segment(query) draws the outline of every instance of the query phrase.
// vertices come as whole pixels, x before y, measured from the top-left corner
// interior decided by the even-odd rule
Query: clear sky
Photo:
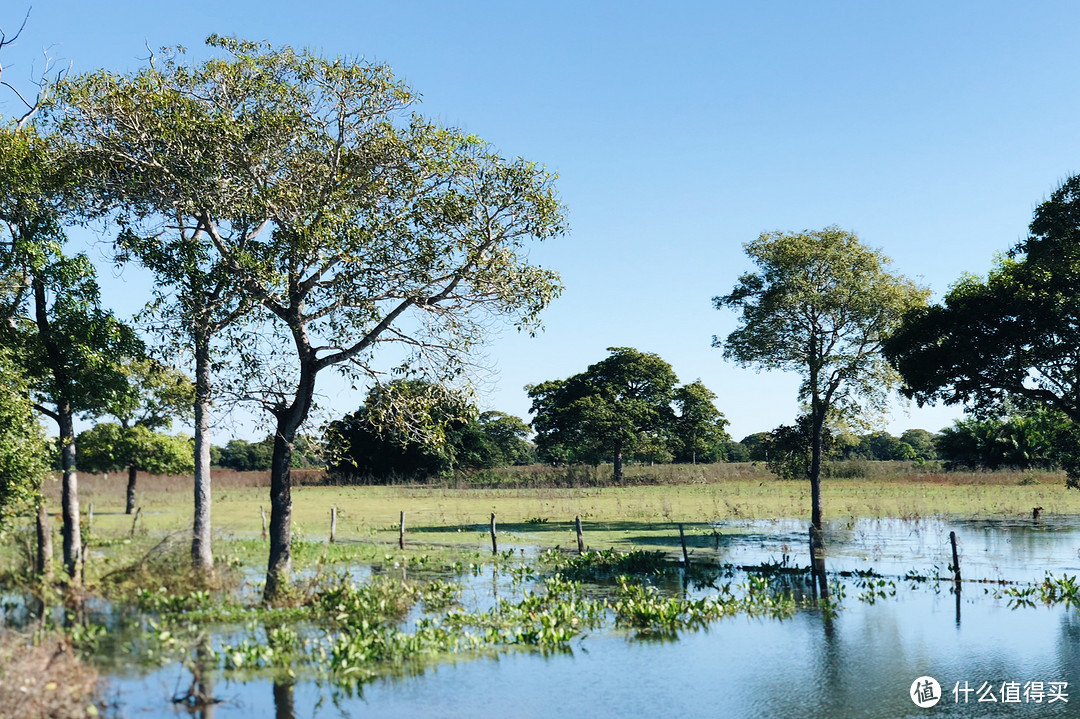
[[[78,71],[139,68],[150,47],[180,44],[196,49],[211,31],[387,62],[423,96],[421,113],[480,135],[506,155],[538,161],[560,174],[558,188],[569,215],[571,233],[536,248],[533,258],[560,271],[567,289],[545,314],[546,332],[532,339],[506,331],[486,347],[486,362],[498,372],[480,385],[482,405],[527,417],[529,403],[522,385],[571,375],[604,357],[608,346],[628,346],[657,353],[672,364],[683,383],[701,378],[714,392],[736,438],[793,420],[797,412],[795,376],[738,369],[710,347],[711,336],[733,330],[737,317],[711,308],[711,297],[727,292],[750,266],[741,246],[766,230],[798,231],[838,224],[894,259],[894,269],[942,293],[965,271],[985,275],[995,256],[1023,237],[1033,209],[1067,176],[1080,170],[1080,3],[1070,2],[543,2],[235,2],[190,0],[180,3],[37,0],[19,44],[3,52],[4,78],[23,86],[43,48]],[[122,315],[133,313],[144,286],[137,273],[104,271],[105,297]],[[910,426],[938,430],[960,414],[956,408],[896,410],[887,427],[895,434]],[[356,409],[363,397],[327,377],[321,387],[333,415]],[[0,11],[0,23],[9,32],[18,26],[26,7],[9,0]],[[18,103],[5,94],[3,111],[14,113]]]

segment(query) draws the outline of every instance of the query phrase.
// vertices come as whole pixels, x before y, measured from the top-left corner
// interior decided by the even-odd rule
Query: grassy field
[[[692,545],[704,542],[716,532],[740,531],[737,523],[724,528],[724,520],[807,518],[810,502],[807,482],[777,480],[760,466],[738,465],[634,467],[629,482],[648,480],[663,483],[622,487],[526,487],[514,489],[469,489],[420,486],[325,486],[306,484],[292,488],[294,538],[324,543],[329,537],[330,507],[338,508],[337,540],[344,545],[360,543],[376,548],[396,546],[400,512],[404,511],[408,542],[412,548],[451,546],[490,551],[489,514],[497,514],[501,549],[567,547],[574,545],[573,517],[581,515],[589,547],[629,549],[670,544],[677,535],[676,523],[684,523]],[[880,462],[871,478],[823,480],[823,500],[826,519],[873,517],[913,518],[946,515],[966,517],[1030,517],[1033,507],[1044,507],[1044,516],[1080,513],[1080,492],[1067,490],[1061,473],[915,473],[919,468]],[[214,476],[213,524],[217,538],[259,540],[261,533],[261,506],[269,513],[267,473],[223,472]],[[184,530],[191,525],[191,478],[141,477],[138,504],[143,510],[135,534],[150,537]],[[80,491],[84,513],[93,504],[95,538],[120,538],[131,533],[132,517],[123,514],[123,477],[81,476]],[[318,477],[311,473],[298,477],[303,482],[315,482]]]

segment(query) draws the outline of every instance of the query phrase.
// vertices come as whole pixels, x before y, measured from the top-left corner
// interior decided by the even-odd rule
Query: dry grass
[[[99,715],[100,711],[97,696],[97,673],[93,668],[77,659],[68,639],[56,638],[34,645],[27,638],[12,632],[0,633],[0,719],[40,718],[61,719]]]

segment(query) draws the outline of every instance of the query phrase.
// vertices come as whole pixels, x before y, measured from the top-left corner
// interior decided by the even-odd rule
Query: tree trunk
[[[126,506],[125,513],[129,515],[133,513],[136,501],[136,492],[137,468],[134,464],[128,467],[128,479],[126,491]]]
[[[291,458],[297,431],[307,417],[311,407],[315,384],[316,369],[313,353],[309,351],[307,357],[301,361],[300,377],[293,403],[276,411],[277,425],[274,440],[271,474],[271,507],[269,560],[264,595],[264,601],[273,601],[287,584],[291,573]]]
[[[279,419],[275,436],[271,472],[271,495],[270,544],[267,575],[264,596],[265,601],[273,601],[288,583],[291,571],[291,457],[295,435],[299,422],[286,422]]]
[[[196,331],[195,343],[196,375],[194,443],[194,457],[195,464],[194,483],[194,516],[191,554],[193,568],[206,573],[213,569],[213,558],[211,544],[211,491],[209,418],[210,396],[210,368],[209,335]]]
[[[81,557],[82,547],[76,466],[76,448],[74,438],[73,416],[67,403],[58,406],[58,417],[59,433],[63,443],[62,454],[63,477],[62,484],[62,513],[63,521],[62,536],[64,567],[72,582],[76,584],[81,583]]]
[[[53,550],[51,529],[49,517],[43,500],[38,507],[36,520],[37,540],[36,573],[43,581],[51,581],[53,576],[52,566],[53,560]]]
[[[35,277],[32,282],[34,292],[35,318],[39,336],[45,348],[48,366],[55,384],[55,412],[45,412],[57,421],[59,433],[62,443],[62,514],[63,520],[62,535],[64,566],[72,582],[78,584],[81,580],[81,555],[82,547],[77,487],[76,454],[72,401],[73,391],[66,369],[66,361],[52,332],[48,309],[45,285],[40,277]]]
[[[811,523],[819,532],[822,528],[822,509],[820,477],[822,464],[824,412],[818,402],[814,400],[812,408],[812,433],[810,478],[811,488],[812,514]]]
[[[618,484],[621,484],[623,480],[622,461],[622,446],[620,445],[615,448],[613,459],[613,481]]]

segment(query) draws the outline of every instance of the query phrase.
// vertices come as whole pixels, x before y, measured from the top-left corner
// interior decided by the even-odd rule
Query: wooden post
[[[1033,508],[1032,513],[1033,521],[1038,522],[1040,519],[1043,508],[1041,506]]]
[[[690,568],[690,562],[687,549],[684,531],[682,523],[679,523],[678,528],[679,528],[680,540],[684,561],[684,571],[689,572]]]
[[[90,502],[88,507],[87,524],[87,532],[88,534],[92,532],[92,528],[94,516],[94,507],[93,502]]]
[[[490,519],[490,530],[493,556],[497,555],[498,551],[496,531],[496,514],[492,511]]]
[[[141,515],[141,507],[138,507],[136,510],[131,529],[131,535],[133,538],[136,529],[136,525]]]
[[[331,517],[330,536],[329,540],[331,544],[336,542],[336,531],[337,515],[337,511],[336,507],[331,506]]]
[[[405,512],[401,510],[400,514],[399,527],[399,549],[403,551],[405,544]]]
[[[265,511],[263,506],[260,504],[260,512],[262,523],[262,539],[267,539],[267,520]]]
[[[950,531],[950,538],[952,553],[952,562],[954,573],[954,580],[957,586],[958,590],[961,582],[961,574],[958,556],[956,534],[954,531]]]
[[[578,553],[580,556],[584,551],[584,546],[582,524],[580,515],[575,516],[575,523]]]

